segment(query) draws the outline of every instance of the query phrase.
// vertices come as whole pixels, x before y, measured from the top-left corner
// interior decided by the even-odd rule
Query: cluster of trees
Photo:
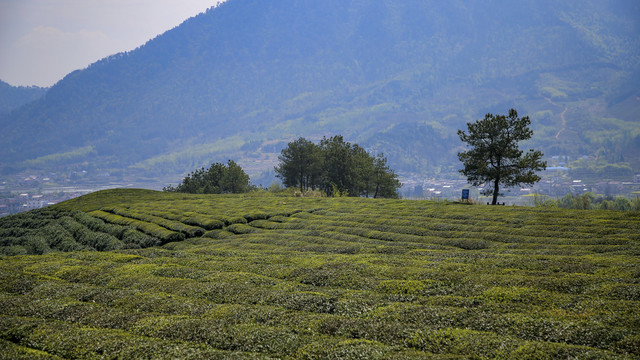
[[[218,194],[245,193],[251,191],[253,187],[250,182],[249,176],[245,173],[243,169],[232,160],[229,160],[227,165],[220,163],[214,163],[207,170],[203,167],[188,174],[181,183],[174,187],[171,184],[163,189],[163,191],[199,194]]]
[[[398,194],[397,190],[401,185],[396,174],[387,164],[387,160],[382,153],[372,157],[363,147],[346,142],[342,136],[338,135],[328,138],[323,138],[318,145],[302,137],[288,144],[279,157],[280,163],[275,168],[276,176],[281,179],[285,187],[298,187],[300,191],[315,190],[323,191],[330,196],[339,196],[343,195],[354,196],[397,198]]]

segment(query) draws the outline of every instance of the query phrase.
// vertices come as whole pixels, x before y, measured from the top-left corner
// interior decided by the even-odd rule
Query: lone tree
[[[492,205],[496,205],[499,194],[500,183],[506,186],[514,186],[524,184],[532,185],[542,179],[534,172],[546,169],[546,162],[541,160],[543,154],[539,151],[531,149],[525,154],[518,147],[518,142],[532,138],[533,131],[529,129],[530,121],[528,116],[519,118],[516,110],[510,109],[508,116],[487,114],[484,119],[471,123],[467,123],[468,133],[458,129],[459,138],[471,149],[458,153],[458,158],[464,165],[464,169],[459,171],[468,178],[468,182],[475,186],[492,183],[492,188],[484,189],[483,194],[493,196]]]

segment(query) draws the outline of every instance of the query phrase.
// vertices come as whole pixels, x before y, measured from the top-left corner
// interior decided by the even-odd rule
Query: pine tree
[[[459,172],[465,175],[470,183],[475,186],[480,186],[484,184],[492,184],[491,188],[484,190],[484,195],[493,195],[492,204],[496,205],[499,192],[500,185],[513,186],[524,184],[532,185],[542,179],[534,172],[546,169],[546,162],[541,160],[543,154],[539,151],[531,149],[525,154],[518,148],[518,142],[530,139],[534,131],[529,129],[530,121],[528,116],[519,118],[516,109],[510,109],[508,116],[487,114],[484,119],[471,123],[467,123],[468,133],[458,129],[458,134],[462,142],[466,143],[471,149],[458,153],[459,160],[464,164],[464,168]]]

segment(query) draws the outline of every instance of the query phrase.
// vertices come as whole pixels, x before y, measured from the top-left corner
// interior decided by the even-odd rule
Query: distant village
[[[33,174],[26,172],[21,173],[0,181],[0,217],[41,208],[84,195],[95,191],[112,188],[127,187],[134,187],[133,183],[112,177],[106,173],[102,173],[92,176],[86,171],[76,171],[66,174],[53,173],[39,174]],[[138,187],[150,187],[138,183]]]
[[[579,179],[572,179],[567,176],[567,168],[559,167],[550,167],[541,174],[543,178],[540,182],[530,187],[500,189],[504,195],[507,204],[526,205],[532,205],[532,196],[537,195],[547,196],[553,198],[560,198],[568,194],[579,195],[589,192],[600,195],[614,197],[622,196],[631,199],[640,196],[640,174],[636,174],[627,181],[600,181],[592,182]],[[471,189],[471,199],[477,202],[482,202],[481,190],[470,186],[466,180],[409,179],[404,181],[401,191],[403,198],[412,199],[457,200],[461,198],[462,189]]]
[[[60,175],[55,173],[41,174],[22,173],[0,182],[0,217],[44,207],[100,190],[113,188],[132,187],[160,190],[166,185],[160,182],[137,182],[133,179],[125,179],[111,176],[107,173],[102,173],[92,176],[85,171],[79,171],[69,174]],[[501,200],[511,205],[533,205],[533,195],[547,196],[553,198],[560,198],[568,194],[579,195],[588,192],[601,195],[615,197],[622,196],[631,199],[640,196],[640,174],[636,174],[625,181],[600,181],[592,182],[581,179],[573,179],[568,176],[568,168],[561,166],[551,166],[541,173],[543,179],[538,183],[530,187],[504,189]],[[425,178],[414,176],[401,179],[403,185],[400,191],[401,198],[419,200],[459,200],[463,189],[470,189],[470,198],[475,202],[482,203],[489,199],[480,194],[481,189],[471,187],[464,178],[452,179]]]

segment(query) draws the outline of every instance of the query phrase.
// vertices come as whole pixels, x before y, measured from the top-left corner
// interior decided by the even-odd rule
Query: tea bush
[[[144,233],[157,238],[161,240],[162,243],[166,243],[174,241],[181,241],[186,238],[184,234],[169,230],[156,224],[137,220],[132,218],[125,217],[115,214],[109,213],[99,210],[90,213],[91,216],[102,219],[107,222],[126,226],[130,226]]]
[[[426,359],[487,358],[512,359],[628,359],[640,357],[640,213],[611,211],[472,206],[416,201],[345,198],[299,198],[271,195],[195,195],[132,190],[107,190],[66,202],[52,208],[0,220],[0,358],[159,358]]]
[[[182,222],[169,220],[162,217],[151,215],[143,212],[133,211],[119,207],[108,207],[102,209],[114,214],[129,218],[140,220],[152,224],[156,224],[173,231],[181,232],[188,237],[202,236],[205,231],[201,228],[181,223]]]

